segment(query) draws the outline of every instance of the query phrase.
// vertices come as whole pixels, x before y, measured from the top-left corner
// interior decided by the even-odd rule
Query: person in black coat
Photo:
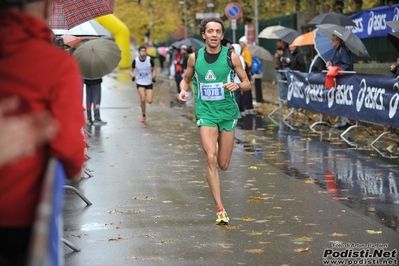
[[[304,57],[300,50],[299,50],[297,46],[291,46],[289,47],[292,57],[290,65],[291,70],[296,71],[305,72],[306,70],[306,65],[304,59]]]
[[[108,122],[101,120],[100,114],[101,92],[101,84],[103,80],[101,78],[99,79],[90,80],[88,79],[84,79],[84,83],[86,86],[86,109],[87,121],[88,125],[104,125]],[[92,112],[94,116],[94,121],[92,118]]]

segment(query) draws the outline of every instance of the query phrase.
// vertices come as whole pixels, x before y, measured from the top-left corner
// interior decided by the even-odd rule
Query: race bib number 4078
[[[214,83],[200,84],[200,91],[202,100],[210,101],[221,100],[225,98],[224,96],[224,92],[223,83],[221,82],[217,83]]]

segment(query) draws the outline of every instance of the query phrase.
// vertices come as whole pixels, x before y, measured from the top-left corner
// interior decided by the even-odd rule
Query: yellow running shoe
[[[219,225],[227,225],[229,222],[229,218],[226,211],[225,210],[224,208],[223,211],[219,212],[216,213],[217,218],[216,220],[216,224]]]

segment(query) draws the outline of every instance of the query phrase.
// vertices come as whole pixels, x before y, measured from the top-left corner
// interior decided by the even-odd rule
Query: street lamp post
[[[207,8],[211,9],[210,10],[210,13],[213,13],[214,11],[214,5],[211,1],[210,3],[207,3]]]
[[[187,13],[186,2],[185,0],[183,1],[179,1],[180,6],[181,5],[184,5],[184,38],[186,39],[188,37],[187,30]]]

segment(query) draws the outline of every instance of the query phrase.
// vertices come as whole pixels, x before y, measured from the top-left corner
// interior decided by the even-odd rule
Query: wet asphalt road
[[[398,219],[398,204],[394,202],[396,194],[393,184],[398,185],[397,165],[380,159],[367,157],[360,152],[344,145],[332,135],[328,144],[312,135],[303,135],[302,131],[293,132],[283,125],[276,125],[261,115],[257,117],[245,117],[236,134],[238,139],[229,170],[221,174],[222,196],[231,221],[229,226],[216,226],[214,205],[205,177],[204,167],[205,163],[196,127],[192,120],[192,108],[169,106],[175,89],[173,80],[159,79],[156,84],[154,102],[148,109],[146,124],[140,123],[140,112],[138,95],[126,71],[119,71],[104,78],[101,115],[108,125],[88,128],[90,133],[88,154],[91,158],[87,163],[86,171],[92,175],[73,185],[81,190],[94,205],[88,206],[70,190],[66,194],[64,212],[65,238],[81,248],[81,252],[75,252],[65,246],[66,265],[308,265],[323,265],[323,254],[326,249],[346,251],[340,246],[332,248],[334,244],[357,243],[361,245],[383,243],[386,251],[399,248],[399,235],[394,226],[382,222],[379,213],[388,213],[392,223]],[[384,173],[374,169],[385,165],[388,172]],[[312,144],[323,143],[318,148]]]

